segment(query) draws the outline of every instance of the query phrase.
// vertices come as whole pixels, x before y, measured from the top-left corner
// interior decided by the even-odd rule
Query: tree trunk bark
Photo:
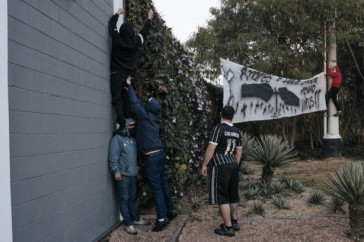
[[[350,227],[351,231],[350,232],[352,237],[359,240],[360,238],[364,238],[364,204],[349,204],[349,215]]]
[[[290,147],[294,146],[295,142],[296,131],[297,121],[297,116],[294,116],[292,126],[292,132],[289,145],[290,145]]]

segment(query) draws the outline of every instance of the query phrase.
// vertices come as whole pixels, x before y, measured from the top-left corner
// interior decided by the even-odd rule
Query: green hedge
[[[134,80],[135,89],[144,104],[153,95],[162,105],[163,109],[162,115],[163,121],[161,129],[161,135],[169,161],[167,165],[167,174],[173,193],[181,194],[186,186],[197,181],[199,177],[199,169],[202,163],[204,152],[206,148],[211,128],[219,122],[219,112],[222,105],[222,89],[207,83],[201,76],[190,54],[180,42],[176,40],[160,15],[156,13],[153,19],[150,33],[146,42],[140,52],[138,66]],[[146,1],[128,1],[126,20],[132,24],[134,31],[139,31],[144,24],[147,17],[147,13],[150,8],[154,9],[153,3]],[[143,173],[141,177],[143,195],[148,193]]]

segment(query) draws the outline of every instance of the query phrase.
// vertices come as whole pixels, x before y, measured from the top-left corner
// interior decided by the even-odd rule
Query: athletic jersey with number
[[[229,163],[236,163],[235,152],[235,148],[241,148],[241,135],[238,129],[234,125],[229,123],[224,122],[212,128],[212,133],[210,138],[209,143],[217,145],[211,161],[213,166],[217,166]]]

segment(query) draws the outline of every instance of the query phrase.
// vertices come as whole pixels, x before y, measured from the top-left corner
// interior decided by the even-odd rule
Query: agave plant
[[[330,195],[335,196],[345,201],[349,204],[349,216],[351,232],[354,238],[364,237],[364,162],[354,162],[340,169],[330,176],[326,183],[328,188],[327,191]]]
[[[252,149],[253,148],[254,140],[250,134],[243,132],[241,133],[242,139],[242,149],[243,151],[241,159],[243,161],[247,160],[248,156],[248,155]]]
[[[287,142],[280,137],[273,135],[267,135],[265,136],[261,136],[259,140],[254,142],[255,148],[250,151],[247,155],[247,159],[252,162],[263,165],[262,179],[270,183],[273,177],[274,172],[274,168],[282,166],[286,164],[295,160],[297,156],[297,152],[294,151],[294,147],[289,148]]]

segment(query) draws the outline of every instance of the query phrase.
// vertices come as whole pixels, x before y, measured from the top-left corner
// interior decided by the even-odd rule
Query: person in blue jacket
[[[140,225],[147,225],[151,223],[142,219],[139,214],[135,206],[136,192],[136,177],[139,171],[139,168],[137,164],[137,150],[135,138],[132,136],[135,130],[135,126],[136,122],[132,119],[128,118],[126,121],[126,127],[127,136],[120,135],[120,130],[116,130],[110,144],[109,153],[109,165],[112,173],[117,184],[119,199],[119,204],[120,212],[123,217],[126,230],[129,234],[137,234],[137,232],[133,225],[135,224]]]
[[[161,115],[161,105],[156,99],[150,98],[147,105],[143,105],[136,95],[131,83],[131,77],[129,76],[126,81],[128,86],[129,98],[136,114],[138,124],[137,131],[137,144],[139,152],[141,152],[143,156],[144,164],[149,187],[152,192],[156,206],[157,218],[155,225],[152,231],[157,232],[161,231],[168,225],[169,221],[174,219],[177,215],[172,201],[172,197],[165,170],[165,166],[167,158],[159,133],[162,120]]]

